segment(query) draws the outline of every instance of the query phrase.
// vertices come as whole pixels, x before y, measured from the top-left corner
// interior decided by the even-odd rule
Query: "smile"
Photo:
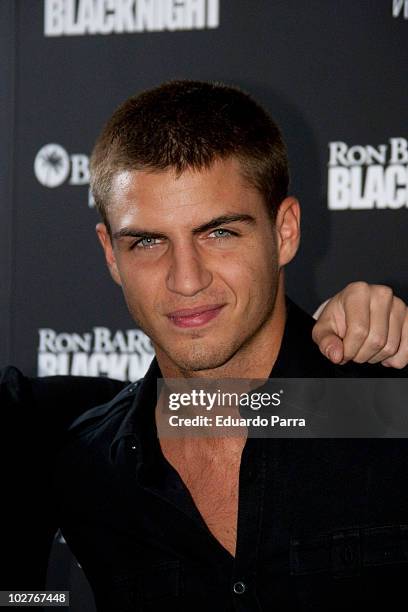
[[[191,309],[182,309],[168,314],[167,317],[172,323],[178,327],[188,328],[193,327],[198,327],[204,325],[218,316],[224,305],[207,305]]]

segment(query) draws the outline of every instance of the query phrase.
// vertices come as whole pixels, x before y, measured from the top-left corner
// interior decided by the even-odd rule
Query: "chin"
[[[177,367],[186,372],[198,372],[208,370],[212,370],[222,366],[231,358],[235,351],[231,350],[222,349],[218,346],[214,351],[204,347],[198,347],[193,351],[167,353],[170,358],[177,366]]]

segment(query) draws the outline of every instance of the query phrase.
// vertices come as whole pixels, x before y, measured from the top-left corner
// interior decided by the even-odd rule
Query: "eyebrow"
[[[255,224],[255,219],[252,215],[246,214],[237,214],[233,215],[223,215],[215,218],[192,229],[192,234],[199,234],[222,225],[229,223],[238,222],[251,224]],[[113,234],[113,239],[119,239],[125,237],[148,237],[160,239],[161,238],[167,238],[164,234],[158,232],[129,227],[124,227]]]

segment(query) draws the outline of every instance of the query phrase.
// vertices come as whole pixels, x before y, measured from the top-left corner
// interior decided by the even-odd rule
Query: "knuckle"
[[[391,288],[389,286],[385,285],[374,285],[373,288],[374,290],[380,298],[387,299],[391,299],[393,296],[393,292]]]
[[[367,327],[361,323],[354,323],[356,324],[350,326],[350,334],[356,342],[357,341],[361,341],[361,342],[367,339],[369,333]]]
[[[393,301],[394,306],[395,306],[403,311],[404,311],[408,308],[407,307],[404,301],[400,298],[396,296],[394,296]]]
[[[380,350],[384,348],[387,342],[387,337],[384,335],[380,333],[373,333],[368,336],[367,341],[370,347],[374,350]]]
[[[362,291],[367,292],[369,289],[369,285],[367,282],[363,281],[353,281],[346,286],[346,289],[351,291],[355,290],[356,291]]]

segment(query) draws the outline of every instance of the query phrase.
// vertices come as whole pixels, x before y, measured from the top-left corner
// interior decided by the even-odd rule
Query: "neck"
[[[285,327],[286,317],[283,271],[281,269],[279,277],[278,287],[273,311],[268,319],[252,338],[232,357],[223,365],[212,369],[196,371],[186,371],[181,369],[158,350],[156,352],[158,363],[164,378],[231,378],[264,379],[268,378],[277,358],[281,344]]]

